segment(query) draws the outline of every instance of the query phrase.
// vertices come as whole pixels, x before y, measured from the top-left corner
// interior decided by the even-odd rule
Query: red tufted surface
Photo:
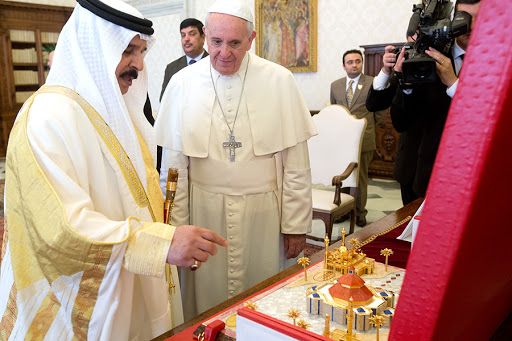
[[[408,262],[407,270],[389,340],[488,340],[512,308],[512,220],[509,215],[512,209],[509,199],[512,195],[512,159],[510,152],[512,137],[512,46],[510,39],[512,32],[512,1],[494,0],[482,0],[480,9],[456,95],[452,103],[427,194],[427,199],[416,241]]]

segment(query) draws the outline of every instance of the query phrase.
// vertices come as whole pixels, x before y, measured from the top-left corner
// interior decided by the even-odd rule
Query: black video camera
[[[452,21],[450,19],[452,8],[452,4],[450,0],[423,0],[421,4],[413,5],[413,14],[410,20],[407,32],[408,36],[412,37],[417,33],[417,37],[414,43],[409,43],[405,52],[405,60],[402,66],[403,83],[425,83],[434,82],[437,76],[435,60],[424,52],[431,46],[443,54],[447,55],[450,49],[452,40],[457,37],[466,33],[469,31],[472,18],[467,12],[462,11],[456,12]]]

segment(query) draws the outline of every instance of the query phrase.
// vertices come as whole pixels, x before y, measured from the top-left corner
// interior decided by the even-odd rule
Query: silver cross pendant
[[[230,133],[229,141],[225,142],[223,142],[223,147],[225,148],[229,148],[230,154],[230,162],[235,162],[235,149],[238,148],[242,147],[242,143],[235,140],[235,137],[233,133]]]

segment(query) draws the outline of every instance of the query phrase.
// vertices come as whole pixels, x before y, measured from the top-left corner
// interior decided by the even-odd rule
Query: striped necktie
[[[351,105],[351,104],[353,97],[354,94],[353,89],[353,85],[354,81],[350,79],[346,95],[348,106],[349,108]]]
[[[191,59],[189,63],[189,65],[191,65],[195,63],[197,62],[195,61],[197,60]]]

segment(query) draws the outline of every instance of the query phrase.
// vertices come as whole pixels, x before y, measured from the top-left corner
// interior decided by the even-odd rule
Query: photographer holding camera
[[[370,88],[366,104],[369,111],[381,110],[391,106],[390,112],[394,128],[400,133],[398,150],[395,162],[394,176],[401,186],[402,201],[404,205],[425,195],[451,101],[456,89],[463,58],[468,45],[470,34],[480,6],[480,0],[457,0],[455,7],[455,16],[450,26],[446,24],[450,2],[446,0],[431,0],[415,7],[408,30],[408,41],[415,41],[412,49],[410,44],[402,48],[397,56],[393,46],[387,46],[383,58],[383,67]],[[437,6],[436,19],[433,23],[428,11]],[[446,40],[448,36],[456,38]],[[465,28],[470,22],[470,29]]]

